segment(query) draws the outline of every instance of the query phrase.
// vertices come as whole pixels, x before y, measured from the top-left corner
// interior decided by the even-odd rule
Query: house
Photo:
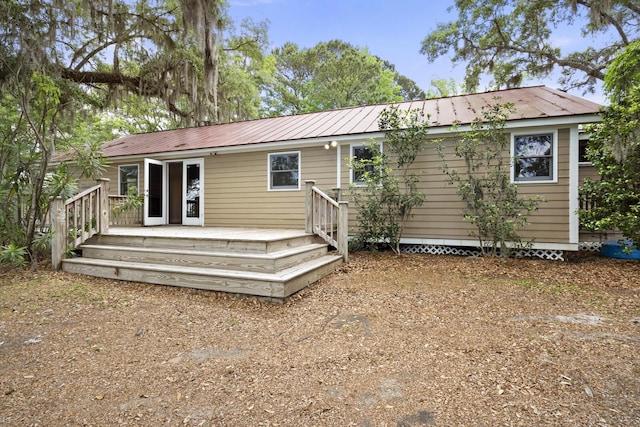
[[[109,163],[105,175],[111,182],[110,195],[125,195],[132,191],[145,196],[140,225],[155,226],[212,227],[305,230],[307,214],[305,182],[311,180],[326,194],[348,190],[357,179],[349,167],[349,157],[365,155],[365,147],[372,139],[382,142],[385,136],[378,128],[378,116],[387,105],[372,105],[306,114],[125,136],[105,143],[102,151]],[[518,184],[521,194],[542,195],[546,200],[530,218],[530,223],[522,234],[525,239],[533,239],[533,254],[552,259],[561,258],[564,251],[578,251],[580,236],[578,217],[578,186],[582,173],[590,173],[584,165],[580,166],[580,124],[598,121],[599,104],[542,85],[461,96],[397,103],[400,109],[421,109],[430,120],[430,135],[444,140],[445,147],[453,147],[455,140],[451,127],[455,124],[463,131],[480,115],[482,107],[502,103],[512,103],[515,107],[504,128],[510,137],[511,157],[518,156],[518,161],[512,163],[511,179]],[[454,187],[446,185],[436,148],[429,147],[413,165],[422,172],[420,188],[427,196],[427,202],[415,211],[405,230],[402,243],[409,252],[455,253],[477,246],[476,239],[470,236],[473,226],[462,218],[463,205]],[[355,214],[353,206],[349,215],[349,225],[354,226]]]

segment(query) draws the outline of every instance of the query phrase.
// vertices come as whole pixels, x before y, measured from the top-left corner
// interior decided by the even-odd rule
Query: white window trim
[[[578,165],[581,166],[592,166],[592,162],[588,160],[582,161],[580,161],[580,156],[578,152]],[[583,134],[582,136],[578,138],[578,150],[580,146],[580,142],[585,141],[586,141],[588,145],[590,139],[588,135],[585,137]]]
[[[135,166],[138,170],[137,179],[136,187],[137,185],[137,193],[140,194],[140,165],[136,163],[132,164],[126,164],[118,165],[118,173],[117,171],[118,177],[118,195],[121,196],[125,196],[129,194],[121,194],[121,168],[124,167],[131,167]]]
[[[521,184],[525,185],[554,184],[558,182],[558,132],[557,128],[533,128],[524,131],[520,130],[516,132],[511,132],[510,139],[510,168],[511,182],[519,185]],[[552,160],[552,179],[539,179],[517,180],[515,176],[515,138],[519,136],[523,136],[541,134],[547,134],[550,133],[553,135]]]
[[[350,154],[349,158],[350,162],[355,156],[354,151],[357,148],[366,147],[371,144],[367,142],[361,142],[357,143],[350,143]],[[356,182],[354,174],[355,170],[350,167],[349,176],[349,181],[351,186],[360,187],[365,187],[368,185],[363,182]],[[381,154],[383,151],[383,146],[382,142],[377,142]]]
[[[569,140],[569,241],[573,244],[578,244],[579,240],[579,220],[578,216],[579,204],[579,179],[580,175],[579,170],[580,166],[578,161],[579,159],[579,135],[578,126],[570,127]]]
[[[302,162],[301,151],[289,151],[285,152],[273,152],[267,154],[267,167],[268,171],[267,190],[270,191],[298,191],[301,189],[302,171]],[[282,188],[273,188],[271,180],[272,179],[271,168],[271,155],[287,155],[289,154],[296,154],[298,157],[298,184],[296,188],[292,187]]]

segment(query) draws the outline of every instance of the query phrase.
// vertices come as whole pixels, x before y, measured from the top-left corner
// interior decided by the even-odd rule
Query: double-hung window
[[[521,134],[515,134],[512,136],[513,172],[513,182],[557,182],[557,141],[556,132],[551,131],[545,132]]]
[[[361,168],[352,167],[351,172],[351,183],[357,186],[367,185],[365,177],[366,173],[374,172],[374,165],[372,161],[374,158],[375,153],[370,149],[368,145],[351,145],[351,159],[355,161],[364,161]]]
[[[139,173],[139,168],[137,164],[131,165],[120,165],[118,175],[118,194],[123,196],[126,195],[138,195],[139,193],[138,179]]]
[[[285,153],[271,153],[268,155],[269,177],[269,190],[300,190],[300,152],[287,152]]]

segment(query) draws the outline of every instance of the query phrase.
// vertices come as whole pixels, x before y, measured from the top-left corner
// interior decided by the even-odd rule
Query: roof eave
[[[344,135],[336,135],[305,139],[236,145],[232,146],[211,147],[193,150],[174,151],[159,153],[143,153],[121,156],[107,157],[112,161],[124,161],[151,157],[161,160],[192,158],[225,153],[236,153],[254,151],[266,151],[294,147],[317,145],[322,146],[328,142],[335,140],[342,142],[356,142],[371,139],[380,139],[384,138],[384,132],[371,132],[367,133]],[[505,126],[506,130],[512,129],[569,125],[576,125],[598,122],[602,120],[599,114],[585,114],[579,115],[530,119],[516,119],[508,121]],[[430,135],[439,136],[453,134],[452,126],[437,126],[430,129]],[[457,131],[463,132],[470,130],[470,123],[458,126]]]
[[[339,135],[295,140],[279,141],[260,143],[253,143],[229,146],[211,147],[201,149],[177,151],[158,153],[142,153],[123,156],[116,156],[107,158],[114,161],[129,160],[152,157],[159,160],[181,159],[206,156],[221,153],[233,153],[253,151],[265,151],[284,148],[315,145],[322,146],[329,142],[336,140],[343,142],[362,141],[369,139],[378,139],[383,137],[383,132],[376,132],[351,135]]]

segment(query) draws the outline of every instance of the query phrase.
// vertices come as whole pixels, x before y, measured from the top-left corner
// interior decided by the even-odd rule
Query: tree
[[[51,160],[55,150],[67,150],[75,153],[75,160],[86,176],[94,177],[101,169],[100,143],[126,133],[164,129],[181,124],[218,123],[221,119],[252,118],[257,115],[258,95],[252,70],[260,68],[267,27],[248,22],[235,34],[224,12],[224,0],[142,0],[135,2],[123,0],[80,0],[72,2],[53,0],[7,0],[0,3],[0,89],[2,108],[6,112],[0,119],[0,195],[6,201],[0,209],[0,245],[14,254],[27,254],[35,264],[40,232],[52,198],[69,195],[74,188],[74,180],[63,164],[52,169]],[[240,98],[248,108],[225,108],[227,104],[237,106]],[[223,39],[223,30],[230,30],[229,39]],[[222,87],[219,81],[221,74],[227,79]],[[135,116],[134,123],[127,115]]]
[[[0,197],[4,200],[0,210],[0,245],[2,254],[9,252],[27,254],[33,264],[37,264],[38,256],[48,235],[40,235],[52,199],[58,196],[69,197],[76,187],[67,170],[66,164],[61,164],[53,171],[48,167],[57,144],[72,144],[78,153],[78,163],[89,170],[101,167],[100,161],[95,159],[96,146],[77,139],[74,144],[67,127],[63,126],[62,111],[66,102],[63,96],[64,91],[48,76],[34,71],[29,81],[24,81],[17,76],[7,79],[12,83],[4,86],[6,91],[2,97],[2,114],[0,118]]]
[[[593,91],[596,83],[603,80],[605,70],[617,51],[639,37],[640,5],[634,0],[612,0],[606,1],[590,0],[534,1],[508,0],[484,0],[476,1],[456,0],[455,5],[459,16],[455,22],[441,23],[423,40],[420,52],[432,61],[452,51],[454,63],[466,62],[465,90],[473,93],[478,86],[483,73],[491,73],[497,87],[518,87],[527,78],[545,78],[558,66],[562,71],[561,85],[563,89],[582,88],[586,91]],[[581,51],[563,52],[560,47],[552,45],[552,30],[579,22],[584,22],[581,28],[583,37],[602,37],[605,33],[610,42],[602,47],[588,47]]]
[[[415,81],[397,72],[394,65],[388,61],[378,58],[382,61],[384,68],[394,73],[395,79],[395,84],[400,87],[400,95],[404,101],[419,100],[423,100],[427,98],[427,94],[418,85]]]
[[[366,50],[358,50],[343,42],[337,40],[333,40],[327,43],[321,43],[315,46],[312,50],[316,59],[314,79],[311,81],[312,97],[308,102],[310,109],[326,110],[354,106],[399,101],[403,99],[399,95],[400,87],[395,84],[395,74],[383,67],[382,61],[371,55]]]
[[[274,50],[271,55],[274,59],[275,76],[272,83],[266,86],[265,109],[267,115],[276,116],[287,114],[295,114],[305,112],[304,100],[310,95],[310,82],[313,77],[315,64],[312,53],[308,50],[302,50],[294,43],[288,42],[283,46]]]
[[[220,62],[219,107],[219,122],[227,122],[254,119],[261,116],[261,89],[271,81],[275,72],[273,59],[265,54],[267,47],[267,23],[256,23],[249,19],[247,19],[241,23],[239,32],[234,32],[234,27],[230,23],[230,33],[221,52]]]
[[[401,101],[406,96],[413,98],[423,94],[415,83],[396,72],[393,66],[368,53],[366,49],[359,49],[341,40],[334,40],[306,49],[300,49],[295,43],[287,43],[283,47],[275,49],[272,54],[275,59],[275,75],[273,83],[266,87],[265,109],[268,115],[294,114],[363,105]]]
[[[459,170],[452,167],[447,163],[444,148],[440,146],[439,151],[444,163],[444,171],[448,177],[448,183],[454,185],[465,206],[463,211],[464,219],[470,221],[476,228],[475,235],[478,239],[479,247],[483,255],[498,256],[507,256],[510,251],[509,245],[520,245],[522,241],[517,231],[527,224],[529,215],[538,208],[541,197],[525,198],[519,195],[517,185],[510,182],[510,159],[504,154],[508,152],[508,137],[504,132],[504,125],[513,106],[509,104],[497,104],[488,108],[484,106],[480,117],[472,123],[469,131],[456,131],[454,158],[462,160],[464,166]]]
[[[380,130],[385,132],[384,143],[384,153],[375,140],[368,145],[369,156],[351,159],[351,166],[365,186],[352,185],[352,194],[358,213],[358,229],[354,241],[355,247],[375,250],[378,244],[387,244],[396,254],[400,254],[400,241],[407,222],[412,215],[412,210],[425,202],[427,196],[418,189],[419,173],[411,168],[413,164],[426,145],[429,128],[429,123],[421,110],[401,110],[396,106],[391,106],[382,111],[378,122]]]
[[[97,98],[109,103],[129,92],[145,98],[159,98],[181,123],[190,124],[219,123],[219,99],[220,51],[224,48],[223,31],[229,24],[223,0],[142,0],[135,2],[120,0],[82,0],[71,2],[51,0],[7,0],[0,5],[0,20],[4,23],[0,32],[0,51],[5,59],[0,65],[0,83],[20,68],[26,75],[35,70],[54,79],[66,81],[68,90],[83,89],[94,94],[101,92],[104,96]]]
[[[458,95],[458,85],[454,79],[450,78],[451,79],[432,79],[430,83],[430,87],[426,94],[426,98],[432,98],[449,97]]]
[[[587,156],[600,175],[600,180],[587,179],[580,188],[582,200],[593,205],[592,209],[579,211],[581,224],[590,230],[599,231],[620,230],[625,237],[630,240],[630,247],[640,247],[640,41],[635,41],[622,50],[608,68],[605,77],[605,89],[611,104],[602,113],[602,122],[588,127],[587,131],[590,136]]]

